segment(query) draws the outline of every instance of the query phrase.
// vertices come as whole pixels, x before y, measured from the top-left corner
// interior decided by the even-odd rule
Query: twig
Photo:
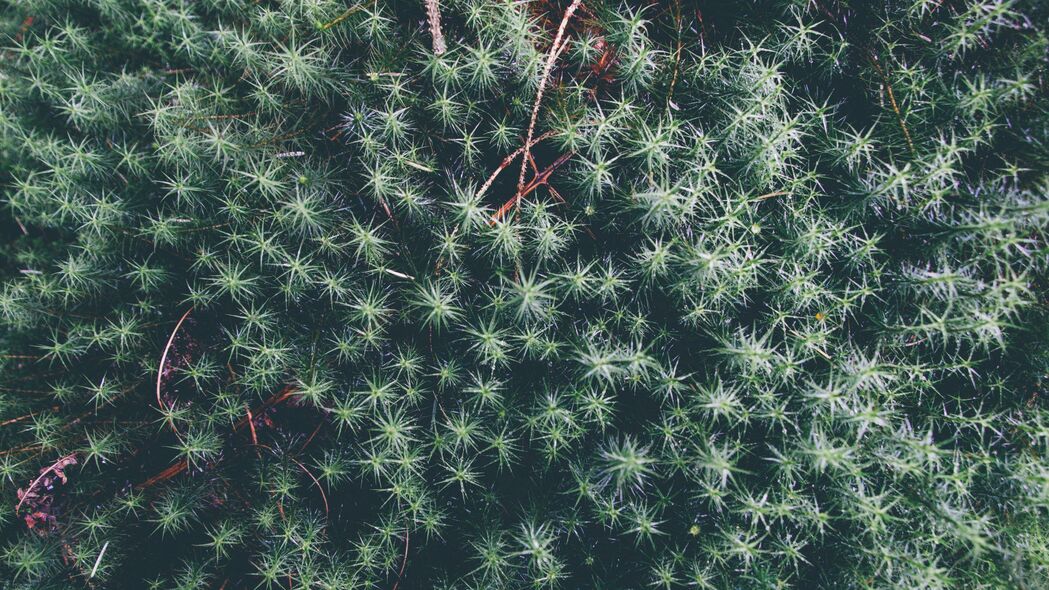
[[[441,28],[441,20],[439,8],[439,0],[425,0],[426,7],[430,31],[432,37],[433,49],[434,54],[439,56],[445,53],[447,48]]]
[[[494,182],[500,173],[508,167],[513,161],[518,156],[531,147],[554,135],[555,131],[547,131],[520,148],[505,157],[498,167],[492,173],[481,187],[476,196],[481,199]]]
[[[325,31],[342,22],[350,16],[359,11],[372,4],[374,0],[365,4],[359,4],[349,8],[340,15],[331,21],[320,26],[318,31]]]
[[[534,104],[524,147],[525,155],[522,159],[517,188],[519,194],[525,187],[525,172],[527,163],[531,155],[530,150],[541,103],[547,82],[557,57],[567,44],[562,45],[562,39],[568,23],[574,13],[581,4],[581,0],[573,0],[566,10],[559,26],[549,53],[538,88],[536,99]]]
[[[247,410],[247,415],[248,421],[247,423],[249,427],[253,445],[255,449],[257,456],[259,455],[258,446],[258,439],[254,423],[254,418],[250,406]]]
[[[272,396],[253,412],[258,415],[272,407],[281,403],[293,395],[297,390],[292,386],[288,386]],[[235,432],[244,427],[247,422],[247,417],[245,416],[235,423],[233,429]]]
[[[399,225],[390,208],[383,197],[379,197],[378,200],[381,205],[387,216],[394,224],[395,228],[399,229]]]
[[[314,483],[318,489],[324,505],[326,515],[329,515],[329,504],[324,490],[321,483],[319,481],[308,468],[296,459],[292,458],[291,460],[299,466],[309,477]]]
[[[5,451],[0,452],[0,456],[5,456],[14,455],[29,451],[42,450],[44,445],[36,444],[29,445],[13,449],[3,450]]]
[[[867,57],[881,78],[886,89],[889,100],[904,136],[909,149],[912,155],[916,154],[914,145],[909,131],[906,125],[900,108],[895,98],[893,88],[884,71],[877,62],[877,58],[871,52]]]
[[[701,52],[705,57],[706,51],[706,28],[703,16],[701,9],[696,8],[696,15],[700,26],[699,29],[699,36]]]
[[[405,543],[404,554],[402,560],[402,564],[396,580],[392,590],[397,590],[406,566],[409,548],[410,538],[410,527],[406,526],[405,533]]]
[[[787,191],[774,191],[776,192],[767,193],[757,197],[752,200],[756,201],[761,201],[776,197],[786,195],[790,193]]]
[[[15,37],[15,42],[18,43],[22,41],[24,35],[32,25],[35,19],[34,15],[30,15],[25,18],[19,28],[19,30]]]
[[[89,579],[94,577],[96,573],[98,567],[109,545],[109,541],[106,541],[103,546],[98,556],[95,561],[91,571],[88,577]]]
[[[57,469],[63,469],[70,464],[70,459],[75,464],[76,453],[74,452],[60,458],[40,473],[40,474],[30,485],[25,491],[16,506],[14,512],[17,514],[22,505],[36,487],[42,480],[46,476]]]
[[[137,486],[139,489],[151,487],[153,485],[157,483],[171,478],[179,474],[188,468],[188,461],[184,459],[166,468],[161,472],[142,483]]]
[[[193,311],[194,307],[192,306],[185,311],[176,324],[167,341],[161,357],[157,372],[156,385],[156,397],[158,408],[162,411],[169,410],[172,408],[167,408],[163,402],[161,396],[161,392],[163,373],[165,367],[168,354],[178,331],[188,316]],[[176,435],[180,434],[175,426],[174,421],[170,421],[169,424],[171,428]]]
[[[518,192],[501,206],[499,210],[492,216],[490,224],[498,222],[509,210],[517,205],[520,200],[541,186],[547,183],[552,173],[574,155],[573,151],[563,154],[539,174],[536,177],[529,185],[522,190]]]
[[[674,5],[675,11],[674,16],[676,31],[677,45],[674,57],[673,73],[667,96],[667,108],[675,108],[673,101],[673,95],[679,73],[679,66],[681,54],[683,48],[682,35],[682,20],[680,0],[674,0]]]
[[[1,422],[0,423],[0,427],[1,427],[16,423],[35,416],[35,413],[31,413],[27,414]],[[59,410],[61,406],[56,405],[50,408],[51,411],[55,411]]]
[[[185,471],[189,466],[187,459],[183,459],[178,462],[166,468],[158,474],[135,486],[137,489],[147,488],[157,483],[171,478]],[[284,401],[290,397],[295,393],[296,389],[292,386],[288,386],[267,400],[253,412],[249,412],[250,415],[258,414]],[[232,428],[233,432],[239,432],[249,421],[247,415],[236,422]]]
[[[300,453],[308,447],[325,423],[323,421],[319,421],[316,427],[305,441],[300,448]]]
[[[493,184],[502,171],[509,167],[515,158],[523,153],[529,148],[556,134],[552,129],[542,134],[506,156],[486,180],[476,194],[476,198],[481,199]],[[435,264],[435,273],[439,272],[443,264],[444,258],[440,257]],[[456,226],[453,230],[452,236],[458,235],[460,227]]]

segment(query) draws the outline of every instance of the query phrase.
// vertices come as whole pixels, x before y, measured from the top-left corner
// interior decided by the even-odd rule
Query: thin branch
[[[29,486],[22,495],[14,510],[15,514],[17,514],[22,505],[36,487],[48,474],[57,470],[63,469],[72,463],[75,463],[76,453],[74,452],[62,457],[43,470],[40,474]]]
[[[157,483],[171,478],[179,474],[188,468],[188,461],[184,459],[166,468],[156,475],[135,487],[140,489],[150,487]]]
[[[137,485],[135,487],[139,489],[147,488],[157,483],[171,478],[185,471],[189,466],[187,459],[183,459],[178,462],[168,467],[156,475]],[[248,413],[252,415],[259,414],[272,407],[281,403],[293,395],[296,391],[295,387],[288,386],[272,396],[252,412]],[[250,421],[246,415],[233,425],[232,430],[234,433],[239,431]]]
[[[776,197],[786,195],[790,193],[787,191],[775,191],[758,196],[753,199],[755,201],[761,201]]]
[[[674,16],[676,31],[676,50],[674,56],[673,72],[667,96],[667,108],[676,108],[673,102],[673,94],[678,79],[681,53],[683,48],[682,33],[682,20],[680,0],[674,0]]]
[[[109,545],[109,541],[106,541],[103,546],[98,555],[95,561],[90,573],[88,577],[89,579],[94,577],[100,564],[103,557]]]
[[[192,305],[179,319],[171,333],[163,351],[157,371],[156,386],[156,399],[158,407],[162,412],[172,408],[167,408],[163,402],[161,396],[162,380],[168,354],[178,331],[182,325],[194,308]],[[176,436],[180,434],[175,426],[174,421],[168,422]]]
[[[326,515],[329,515],[329,504],[326,495],[322,485],[319,481],[305,465],[293,458],[290,459],[299,466],[309,477],[314,483],[318,489],[324,505]]]
[[[435,55],[439,56],[445,53],[447,49],[444,37],[441,28],[441,18],[440,13],[439,0],[425,0],[426,7],[430,31],[432,37],[433,51]]]
[[[554,135],[555,131],[547,131],[520,148],[505,157],[498,167],[492,173],[481,187],[476,196],[481,199],[494,182],[500,173],[508,167],[513,161],[518,156],[535,145]]]
[[[501,206],[499,210],[493,215],[490,223],[493,224],[499,221],[509,210],[517,205],[520,200],[541,186],[547,183],[552,173],[571,158],[575,154],[572,152],[563,154],[545,169],[526,187],[522,190],[518,192]]]
[[[530,151],[540,107],[547,82],[559,53],[567,44],[562,45],[562,40],[568,23],[572,16],[581,4],[581,0],[573,0],[565,12],[558,29],[549,53],[539,85],[524,146],[526,156],[522,159],[517,188],[519,193],[524,190],[526,165],[531,155]]]
[[[905,123],[902,112],[895,98],[893,88],[886,74],[877,62],[877,58],[872,53],[868,55],[868,59],[875,69],[878,74],[881,78],[886,89],[891,106],[896,116],[899,125],[903,133],[909,149],[913,156],[916,152],[910,133]]]
[[[365,4],[359,4],[349,8],[340,15],[331,21],[320,26],[318,31],[325,31],[337,25],[355,13],[371,5],[375,1],[374,0]]]
[[[35,412],[33,412],[15,418],[9,419],[3,422],[0,422],[0,427],[6,426],[12,424],[34,417],[36,415]],[[57,405],[50,407],[50,411],[55,411],[60,410],[61,406]]]
[[[406,567],[410,540],[410,527],[406,526],[405,535],[405,544],[404,553],[400,570],[396,581],[392,589],[393,590],[397,590],[398,587]]]
[[[250,406],[247,409],[247,416],[248,420],[247,423],[249,427],[252,441],[254,447],[257,455],[259,455],[258,446],[259,445],[258,440],[257,434],[254,423],[254,418]]]

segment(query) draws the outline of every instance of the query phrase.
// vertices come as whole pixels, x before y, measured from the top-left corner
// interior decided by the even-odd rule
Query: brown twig
[[[493,171],[477,193],[478,198],[483,197],[502,171],[506,169],[513,161],[518,156],[535,145],[554,135],[555,131],[547,131],[513,152],[505,157],[498,167]]]
[[[526,166],[531,154],[530,150],[541,103],[547,82],[557,57],[567,44],[562,44],[562,40],[569,21],[574,13],[581,4],[581,0],[573,0],[566,10],[559,26],[549,53],[538,88],[535,103],[534,103],[524,148],[525,155],[522,159],[517,188],[518,194],[523,191],[525,184],[525,176]]]
[[[76,453],[74,452],[60,458],[53,463],[41,472],[39,476],[32,482],[22,495],[14,510],[16,514],[34,489],[47,475],[53,472],[59,471],[69,465],[70,462],[75,463]]]
[[[299,466],[309,477],[314,483],[318,489],[324,505],[326,515],[330,513],[327,497],[322,485],[319,481],[305,465],[293,458],[290,459]]]
[[[35,19],[34,15],[30,15],[25,18],[19,28],[19,30],[15,37],[15,42],[18,43],[22,41],[24,35],[32,25]]]
[[[699,34],[700,46],[702,54],[705,55],[706,53],[706,27],[701,9],[696,8],[696,14],[699,25]]]
[[[254,411],[254,414],[259,414],[281,403],[293,395],[298,390],[293,386],[287,386],[279,392],[273,395]],[[248,420],[246,415],[232,426],[235,433],[245,426]]]
[[[394,217],[390,208],[383,197],[379,197],[378,200],[383,209],[387,216],[393,223],[395,227],[399,229],[399,225],[395,217]]]
[[[523,198],[541,186],[547,183],[552,173],[574,155],[573,151],[560,155],[556,160],[540,173],[536,177],[527,187],[517,193],[502,205],[498,211],[491,218],[490,225],[493,225],[501,219],[510,209],[515,207],[519,202]]]
[[[679,71],[680,59],[683,48],[682,33],[682,20],[680,0],[674,0],[674,7],[675,9],[674,16],[677,40],[677,45],[674,57],[673,73],[668,92],[667,99],[667,108],[671,108],[673,104],[673,94],[678,79]]]
[[[178,462],[166,468],[156,475],[139,484],[135,487],[140,489],[149,487],[157,483],[171,478],[185,471],[189,466],[187,459],[183,459]],[[295,393],[296,389],[292,386],[288,386],[265,401],[252,413],[249,409],[248,415],[260,414],[266,410],[284,401],[290,397]],[[237,432],[249,423],[249,418],[246,416],[236,422],[232,428],[233,432]]]
[[[253,445],[255,447],[256,455],[259,456],[258,445],[258,439],[257,434],[254,423],[254,418],[250,407],[246,410],[248,419],[247,423],[249,427]]]
[[[176,324],[169,337],[166,344],[161,357],[157,372],[156,385],[156,398],[158,407],[161,411],[170,410],[171,408],[165,407],[161,397],[161,393],[163,374],[168,354],[178,331],[182,325],[194,308],[192,305],[190,308],[185,311]],[[173,421],[169,421],[169,425],[176,436],[180,435]]]
[[[425,3],[430,31],[432,37],[433,51],[435,55],[439,56],[445,53],[447,48],[441,28],[441,22],[439,0],[425,0]]]
[[[546,132],[535,138],[530,142],[507,155],[497,167],[489,176],[478,191],[476,197],[479,199],[483,197],[495,181],[502,171],[509,167],[512,162],[528,148],[537,144],[556,134],[552,130]],[[440,272],[444,260],[442,256],[437,261],[435,265],[435,273]],[[453,231],[453,236],[457,234],[460,226],[456,226]]]
[[[142,488],[147,488],[157,483],[171,478],[179,474],[188,468],[188,461],[184,459],[168,467],[156,475],[135,487]]]
[[[307,438],[300,448],[299,452],[301,453],[304,450],[309,446],[319,432],[325,423],[324,421],[319,421],[317,425],[310,435]]]
[[[35,416],[35,412],[30,412],[32,413],[27,414],[1,422],[0,423],[0,427],[6,426],[12,424],[17,423]],[[50,408],[51,411],[55,411],[59,410],[61,406],[55,405]]]
[[[410,527],[406,526],[405,533],[405,544],[404,553],[400,570],[392,590],[397,590],[398,587],[406,567],[410,540]]]

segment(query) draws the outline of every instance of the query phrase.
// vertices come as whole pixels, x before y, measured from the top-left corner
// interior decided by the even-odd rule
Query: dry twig
[[[162,400],[161,395],[162,382],[168,354],[171,348],[177,333],[182,325],[194,308],[190,306],[179,319],[171,333],[163,351],[157,371],[156,386],[156,397],[158,408],[162,411],[170,410],[171,408],[166,407]],[[172,430],[177,436],[180,435],[172,420],[169,424]]]
[[[538,115],[546,85],[557,57],[568,44],[562,42],[567,25],[572,16],[581,4],[581,0],[573,0],[566,10],[559,26],[545,64],[543,73],[538,87],[536,99],[534,103],[524,148],[524,154],[521,165],[518,182],[517,192],[521,193],[525,186],[525,173],[527,164],[531,159],[531,147]]]
[[[429,23],[430,32],[432,37],[433,49],[434,54],[439,56],[446,52],[447,47],[445,41],[441,28],[441,22],[439,0],[425,0],[425,4]]]

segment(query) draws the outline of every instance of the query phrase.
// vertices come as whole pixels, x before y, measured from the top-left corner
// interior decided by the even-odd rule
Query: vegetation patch
[[[1025,0],[10,0],[0,14],[0,588],[237,589],[1044,588],[1049,575],[1049,244],[1049,95],[1046,76],[1049,3]]]

